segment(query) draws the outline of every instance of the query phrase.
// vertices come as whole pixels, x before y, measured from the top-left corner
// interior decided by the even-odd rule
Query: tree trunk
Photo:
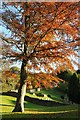
[[[24,58],[26,59],[23,59],[21,68],[20,81],[20,86],[18,92],[16,104],[14,109],[13,112],[24,112],[24,99],[26,92],[26,87],[27,73],[27,63],[28,59]],[[25,39],[24,44],[24,56],[25,54],[27,57],[28,53],[27,49],[28,51],[27,46],[27,42]],[[25,31],[27,26],[27,29],[29,27],[29,23],[26,23],[27,17],[29,16],[25,16],[24,21],[25,19]],[[24,35],[26,39],[26,34],[24,34]]]
[[[27,61],[25,60],[23,60],[21,68],[20,82],[20,85],[18,91],[17,99],[15,107],[12,112],[24,112],[24,99],[26,92],[26,87],[27,73]]]

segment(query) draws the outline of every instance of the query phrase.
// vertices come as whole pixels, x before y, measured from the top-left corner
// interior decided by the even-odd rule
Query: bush
[[[48,94],[47,96],[50,98],[51,98],[51,95]]]
[[[64,96],[61,96],[61,99],[64,99]]]
[[[63,82],[62,84],[61,82],[58,89],[62,92],[67,93],[68,86],[68,82]]]
[[[69,82],[68,87],[68,96],[70,101],[80,104],[80,86],[79,79],[77,73],[74,73]]]
[[[69,81],[72,75],[72,72],[68,70],[64,70],[66,71],[62,71],[56,75],[58,76],[58,77],[66,81]]]
[[[36,93],[36,95],[40,97],[44,97],[44,94],[42,93]]]

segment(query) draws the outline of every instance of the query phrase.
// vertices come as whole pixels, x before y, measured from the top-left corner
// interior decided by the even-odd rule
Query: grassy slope
[[[25,101],[25,111],[32,111],[45,112],[54,112],[52,111],[56,112],[59,111],[63,111],[72,110],[70,111],[74,110],[77,110],[78,106],[76,105],[69,105],[65,106],[53,107],[42,106],[35,104]],[[4,95],[2,96],[0,94],[0,101],[2,97],[2,102],[1,104],[0,102],[0,106],[2,103],[2,108],[2,112],[11,112],[15,105],[16,98],[9,96]]]
[[[65,94],[61,92],[56,88],[53,89],[55,90],[51,89],[45,90],[41,90],[42,93],[52,96],[50,97],[53,98],[54,101],[57,101],[62,102],[61,95],[63,95]]]
[[[61,98],[62,94],[63,95],[65,94],[61,92],[56,88],[53,89],[55,90],[51,89],[46,90],[42,90],[38,92],[35,93],[40,93],[48,95],[43,97],[39,97],[35,94],[36,95],[29,94],[31,93],[26,93],[26,95],[31,97],[40,99],[45,100],[49,100],[57,102],[63,102],[63,100]],[[51,97],[51,98],[47,96],[50,95]]]
[[[0,94],[0,102],[1,101],[0,106],[2,103],[2,114],[3,118],[58,118],[62,117],[62,118],[66,117],[67,119],[67,117],[76,118],[78,117],[78,111],[77,113],[78,109],[78,106],[76,105],[70,105],[64,106],[52,107],[42,106],[35,104],[30,103],[25,101],[25,112],[23,113],[11,113],[11,112],[13,109],[15,105],[16,98],[9,96],[4,96],[6,95],[1,96]],[[1,105],[0,107],[0,113],[1,111]],[[2,102],[1,100],[2,99]]]

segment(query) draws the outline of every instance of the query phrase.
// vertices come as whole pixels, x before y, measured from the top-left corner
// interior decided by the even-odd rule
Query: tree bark
[[[26,59],[23,59],[21,68],[20,81],[20,87],[19,87],[17,99],[15,107],[12,112],[24,112],[24,99],[26,92],[26,85],[27,75],[27,71],[28,67],[27,69],[27,63],[28,59],[24,58]],[[28,56],[28,51],[27,46],[28,48],[27,43],[27,42],[25,39],[24,44],[24,55]],[[28,29],[30,25],[29,26],[29,22],[28,24],[29,20],[28,21],[27,23],[26,20],[27,20],[29,16],[26,15],[24,19],[25,20],[25,25],[24,23],[25,29],[26,32],[26,27]],[[26,39],[26,35],[24,31],[24,35]],[[27,5],[26,7],[28,7]]]
[[[21,68],[20,82],[20,85],[18,91],[17,99],[15,107],[12,112],[24,112],[24,99],[26,92],[26,87],[27,73],[27,61],[25,60],[23,60]]]

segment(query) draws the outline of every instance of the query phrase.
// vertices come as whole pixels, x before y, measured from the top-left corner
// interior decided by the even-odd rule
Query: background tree
[[[55,2],[13,2],[7,3],[3,2],[2,9],[2,19],[1,23],[7,30],[9,32],[8,35],[3,34],[1,37],[3,41],[4,48],[3,49],[3,58],[8,60],[17,61],[17,60],[22,61],[21,71],[20,76],[20,87],[19,87],[17,99],[14,111],[19,111],[23,112],[24,110],[24,98],[26,90],[26,83],[27,77],[28,72],[32,69],[34,70],[43,71],[47,73],[51,73],[52,71],[55,75],[58,70],[59,73],[61,68],[63,70],[66,68],[73,70],[74,68],[71,62],[72,61],[75,63],[74,59],[73,61],[71,55],[75,56],[77,55],[74,51],[75,47],[79,45],[78,31],[79,27],[79,22],[78,18],[79,14],[78,13],[79,3],[77,2],[73,3],[69,2],[62,2],[57,3]],[[47,76],[49,77],[47,80],[43,81],[43,76],[38,78],[36,83],[37,85],[44,84],[45,86],[49,85],[47,84],[52,85],[51,83],[55,81],[57,83],[59,83],[59,80],[54,77],[50,75]],[[40,74],[43,75],[45,74]]]
[[[5,71],[9,70],[10,66],[10,65],[9,61],[5,60],[2,59],[0,55],[0,91],[1,93],[3,89],[3,85],[4,86],[6,86],[5,81],[6,83],[5,77],[5,73],[4,75]],[[4,85],[3,84],[4,82]]]
[[[80,104],[80,85],[78,75],[75,73],[74,73],[71,78],[68,85],[68,96],[70,101]]]
[[[69,70],[64,70],[66,71],[62,71],[59,73],[57,73],[57,76],[62,79],[68,82],[73,74],[73,72]]]
[[[4,71],[1,71],[2,74],[2,78],[0,74],[0,78],[2,80],[2,92],[6,92],[11,90],[15,90],[19,88],[17,86],[19,86],[19,79],[20,79],[20,71],[19,71],[19,68],[16,67],[12,67],[5,70]],[[15,71],[14,70],[15,70]],[[16,86],[17,85],[17,86]],[[17,88],[16,87],[17,87]]]
[[[59,72],[61,73],[57,73],[57,77],[58,77],[63,80],[59,85],[58,89],[61,91],[62,91],[67,94],[68,88],[68,84],[73,74],[73,72],[69,70],[66,70],[64,71]]]
[[[15,66],[14,66],[10,68],[10,71],[17,74],[20,74],[20,68],[19,68]]]
[[[80,69],[79,69],[75,72],[78,74],[80,74]]]

